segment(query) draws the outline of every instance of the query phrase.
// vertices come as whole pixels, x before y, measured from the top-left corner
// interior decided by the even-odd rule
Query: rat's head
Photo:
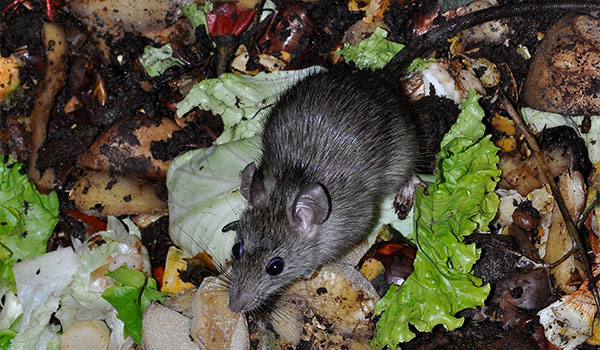
[[[232,249],[232,264],[231,277],[228,289],[230,310],[236,312],[246,312],[261,306],[272,296],[282,292],[287,285],[298,278],[310,276],[323,261],[319,251],[320,242],[318,228],[327,218],[331,208],[329,198],[324,186],[314,183],[303,185],[289,197],[274,189],[259,175],[255,174],[255,167],[252,162],[243,172],[241,192],[251,205],[243,214],[235,226],[237,237]]]

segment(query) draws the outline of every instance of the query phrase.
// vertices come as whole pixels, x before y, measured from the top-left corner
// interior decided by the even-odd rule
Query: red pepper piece
[[[79,220],[85,223],[88,227],[88,233],[90,236],[95,233],[101,231],[106,231],[107,225],[103,221],[96,217],[83,214],[76,210],[71,210],[69,209],[64,211],[75,219]]]
[[[220,4],[207,13],[205,16],[209,32],[212,37],[228,35],[235,35],[239,36],[250,24],[255,15],[255,11],[251,9],[243,8],[238,7],[231,3],[226,2]]]
[[[152,276],[156,281],[159,289],[162,287],[165,268],[165,267],[161,265],[157,265],[159,266],[154,266],[152,269]]]

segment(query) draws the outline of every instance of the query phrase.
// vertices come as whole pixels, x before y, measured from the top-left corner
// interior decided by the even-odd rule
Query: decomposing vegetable
[[[37,97],[32,111],[30,115],[33,124],[32,141],[32,150],[28,174],[31,181],[35,183],[38,189],[43,192],[48,192],[53,188],[55,180],[54,170],[48,168],[43,174],[36,168],[37,152],[43,144],[47,136],[47,124],[57,95],[65,83],[66,75],[65,59],[67,55],[68,47],[64,31],[59,25],[52,23],[44,23],[44,45],[47,57],[47,66],[43,78],[36,86]]]
[[[314,23],[305,5],[301,3],[287,3],[270,15],[262,24],[258,31],[256,46],[253,50],[250,50],[250,58],[258,56],[258,63],[264,67],[269,71],[273,71],[281,69],[297,69],[303,67],[305,62],[308,62],[313,48],[315,29]]]
[[[540,322],[544,327],[546,336],[553,344],[567,350],[572,350],[592,336],[593,333],[597,333],[597,329],[594,329],[595,322],[594,317],[597,309],[592,292],[589,289],[589,280],[586,280],[576,291],[562,297],[539,312]],[[591,247],[595,254],[600,253],[600,241],[593,233],[590,236]],[[596,255],[594,272],[597,277],[600,260]],[[597,288],[598,283],[596,281],[596,286],[593,287]]]
[[[227,65],[238,45],[240,35],[245,31],[252,21],[255,15],[255,11],[249,8],[239,7],[230,2],[223,2],[206,13],[206,22],[208,29],[210,35],[217,45],[217,75],[220,75],[226,71]]]
[[[156,159],[152,154],[151,149],[152,143],[170,138],[173,132],[181,128],[171,119],[163,118],[155,121],[144,115],[138,115],[116,123],[96,138],[94,142],[85,153],[81,154],[79,158],[80,164],[83,168],[132,176],[136,176],[147,179],[164,179],[169,165],[167,161]]]
[[[179,275],[181,271],[185,271],[187,267],[187,263],[184,259],[184,252],[176,247],[169,247],[169,248],[166,260],[164,273],[162,283],[161,292],[172,293],[177,293],[183,290],[189,289],[193,286],[191,283],[182,281]]]
[[[156,213],[167,208],[165,199],[158,195],[161,191],[160,187],[152,183],[143,181],[132,177],[95,171],[85,171],[75,182],[71,196],[78,210],[84,214],[102,217],[113,215],[140,214]]]
[[[600,20],[589,15],[569,14],[561,19],[547,32],[530,65],[525,84],[523,96],[528,106],[536,109],[568,115],[595,115],[600,114],[600,96],[597,92],[597,83],[600,78],[600,49],[598,48],[600,31]]]
[[[190,0],[176,0],[170,1],[150,0],[146,1],[112,0],[108,1],[100,0],[76,0],[68,2],[68,6],[71,12],[77,16],[84,24],[102,33],[108,33],[115,36],[122,36],[125,32],[148,33],[162,29],[174,22],[182,15],[182,6],[194,2]]]
[[[21,61],[16,56],[12,55],[7,57],[0,57],[0,105],[11,107],[16,103],[17,93],[21,85],[19,74],[19,68],[21,65]]]
[[[481,42],[483,41],[495,44],[502,44],[512,33],[510,27],[505,23],[499,20],[495,21],[491,21],[468,29],[461,32],[462,40],[467,43],[472,42]],[[496,0],[477,0],[470,3],[464,7],[464,13],[469,13],[481,10],[498,4]]]

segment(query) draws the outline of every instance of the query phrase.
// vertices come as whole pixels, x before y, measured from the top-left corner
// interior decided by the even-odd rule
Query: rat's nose
[[[251,308],[249,306],[254,298],[254,293],[248,293],[242,292],[244,293],[232,292],[230,290],[229,297],[229,310],[235,313],[239,313],[247,311]]]

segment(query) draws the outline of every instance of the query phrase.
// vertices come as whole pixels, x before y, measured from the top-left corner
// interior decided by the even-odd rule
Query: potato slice
[[[202,344],[203,348],[214,350],[244,350],[249,348],[249,333],[245,315],[240,313],[232,313],[228,308],[228,297],[220,280],[214,277],[208,277],[203,280],[196,294],[192,304],[192,313],[193,315],[190,334],[195,341]]]
[[[60,336],[61,341],[60,350],[77,350],[81,349],[96,350],[101,350],[108,349],[110,341],[110,331],[104,322],[95,320],[88,321],[80,321],[73,324]]]
[[[167,118],[162,118],[159,123],[139,115],[121,121],[112,126],[97,138],[87,151],[80,156],[79,161],[84,168],[137,176],[144,178],[164,180],[166,175],[169,163],[153,157],[150,148],[153,141],[166,140],[171,137],[172,133],[180,128],[175,122]]]
[[[187,317],[167,307],[152,301],[147,307],[143,315],[142,338],[144,349],[149,350],[162,350],[167,349],[190,350],[198,350],[202,349],[189,337],[190,325],[191,320]]]
[[[600,96],[597,92],[597,83],[600,78],[600,20],[591,16],[578,14],[567,14],[553,25],[548,31],[530,64],[530,68],[527,75],[523,92],[523,96],[528,106],[540,110],[558,113],[565,115],[596,115],[600,113]]]
[[[73,199],[78,210],[84,214],[102,217],[111,216],[117,216],[129,214],[146,214],[155,212],[161,210],[166,210],[168,204],[157,196],[157,187],[153,184],[132,178],[118,175],[112,175],[103,172],[87,171],[76,180],[70,198]]]
[[[163,29],[181,15],[181,9],[182,5],[192,3],[192,0],[173,0],[169,1],[157,0],[133,1],[135,0],[72,0],[67,3],[70,11],[78,17],[84,24],[95,29],[101,33],[108,33],[112,35],[118,36],[130,31],[141,33]]]

